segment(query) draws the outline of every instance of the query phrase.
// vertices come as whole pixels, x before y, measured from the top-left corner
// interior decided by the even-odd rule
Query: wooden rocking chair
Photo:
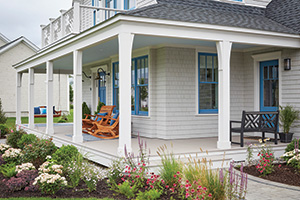
[[[93,126],[92,127],[87,129],[88,133],[89,134],[102,139],[111,139],[118,138],[119,136],[119,114],[115,114],[114,117],[103,117],[101,121],[95,122],[93,122]],[[104,123],[102,122],[105,121],[111,121],[110,124]]]
[[[115,107],[114,105],[110,106],[102,106],[100,112],[96,115],[92,115],[86,114],[85,113],[86,117],[85,119],[82,119],[82,130],[83,132],[87,131],[87,128],[91,128],[92,127],[94,122],[101,121],[103,123],[110,123],[106,120],[103,120],[103,117],[106,116],[110,117]],[[90,117],[90,119],[87,118]],[[103,115],[104,114],[106,115]]]

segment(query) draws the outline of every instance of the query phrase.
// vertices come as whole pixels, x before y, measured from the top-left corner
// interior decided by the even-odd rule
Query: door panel
[[[278,65],[278,60],[271,60],[273,61],[268,61],[260,62],[260,110],[263,111],[277,111],[279,106],[279,88]]]
[[[105,104],[106,104],[106,86],[105,75],[102,71],[100,74],[99,72],[99,75],[101,79],[99,81],[99,93],[98,91],[99,96],[99,100]]]

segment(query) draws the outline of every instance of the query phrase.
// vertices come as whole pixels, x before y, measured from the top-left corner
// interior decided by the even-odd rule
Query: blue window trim
[[[135,9],[135,4],[133,7],[129,8],[129,1],[131,0],[124,0],[124,10],[131,10]]]
[[[206,59],[207,61],[207,56],[210,56],[217,57],[217,54],[211,53],[203,53],[199,52],[198,55],[198,110],[199,114],[216,114],[218,113],[218,109],[200,109],[200,91],[199,86],[200,88],[200,84],[215,84],[219,85],[217,84],[219,83],[214,81],[214,76],[212,76],[212,80],[211,82],[203,81],[200,80],[200,56],[206,56],[205,60]],[[215,73],[214,64],[214,59],[212,59],[212,68],[213,74]],[[207,70],[206,71],[206,77],[207,75]],[[207,65],[206,68],[207,69]],[[218,71],[217,72],[218,74]]]
[[[150,84],[137,84],[137,61],[140,60],[148,58],[147,59],[148,72],[147,75],[149,76],[149,64],[148,55],[143,56],[137,57],[132,59],[132,64],[134,64],[134,85],[133,83],[131,87],[134,87],[134,103],[135,103],[134,107],[134,111],[132,111],[132,115],[148,116],[148,111],[140,111],[139,108],[139,95],[138,97],[139,91],[138,93],[139,88],[144,86],[148,86]],[[113,83],[112,81],[113,87],[113,105],[116,105],[116,98],[115,89],[117,89],[119,88],[119,84],[116,88],[115,83],[115,66],[119,64],[119,62],[114,62],[112,66],[113,66]],[[114,112],[119,112],[119,110],[115,109]],[[148,78],[149,81],[149,77]],[[149,96],[149,93],[148,94]]]

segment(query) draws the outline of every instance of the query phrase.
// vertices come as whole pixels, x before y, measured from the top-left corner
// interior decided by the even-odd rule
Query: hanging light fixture
[[[108,73],[104,70],[102,69],[104,68],[98,68],[97,70],[97,74],[94,80],[102,80],[102,77],[100,75],[100,71],[104,74],[104,78],[106,76],[110,76],[110,75],[109,71]]]

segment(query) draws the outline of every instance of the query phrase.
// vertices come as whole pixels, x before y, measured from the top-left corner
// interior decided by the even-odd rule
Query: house
[[[1,70],[0,77],[0,98],[1,98],[4,111],[8,117],[16,117],[16,96],[14,91],[16,90],[16,76],[15,71],[11,66],[27,58],[36,54],[40,49],[25,37],[23,36],[11,41],[2,34],[0,32],[0,66]],[[66,75],[56,75],[55,78],[57,80],[54,87],[56,92],[54,95],[54,105],[58,108],[66,111],[68,110],[67,101],[68,103],[67,84],[68,84]],[[40,86],[35,88],[35,94],[34,98],[35,102],[35,106],[44,105],[46,104],[46,97],[45,74],[40,74],[35,77],[35,83]],[[28,87],[27,88],[28,79],[27,74],[24,74],[23,79],[23,90],[21,94],[22,103],[20,109],[22,116],[28,116],[28,91],[27,93]]]
[[[125,146],[131,150],[131,131],[135,136],[138,132],[143,137],[162,139],[181,139],[217,137],[216,146],[220,149],[230,149],[229,132],[229,119],[240,119],[243,110],[254,111],[277,110],[279,105],[291,104],[300,109],[300,58],[300,28],[299,17],[300,2],[296,0],[180,0],[95,1],[86,1],[74,0],[72,9],[63,12],[58,19],[52,19],[49,25],[42,26],[43,48],[39,53],[19,63],[14,66],[18,77],[27,72],[32,78],[35,72],[46,70],[48,87],[47,106],[51,107],[53,100],[52,77],[59,69],[61,73],[74,73],[74,118],[72,144],[79,144],[83,142],[81,130],[81,104],[85,100],[95,112],[98,99],[109,105],[117,105],[116,112],[120,112],[120,132],[118,151],[121,155]],[[53,130],[52,113],[48,113],[48,130]],[[32,118],[33,104],[31,104],[29,127],[34,127]],[[17,96],[21,94],[20,80],[18,78]],[[103,77],[99,82],[94,80],[98,74]],[[17,109],[17,123],[20,124],[20,114]],[[300,136],[299,129],[294,128],[296,136]]]

